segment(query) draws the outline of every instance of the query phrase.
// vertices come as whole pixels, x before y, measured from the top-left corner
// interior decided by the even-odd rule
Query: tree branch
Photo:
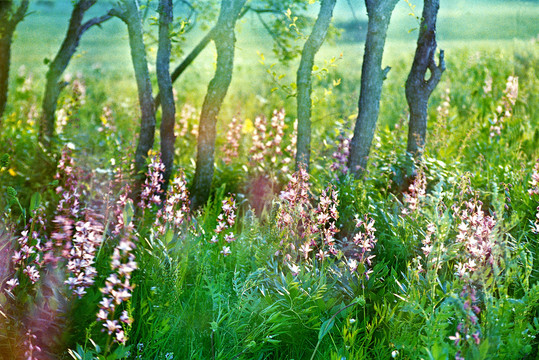
[[[433,58],[429,65],[429,69],[431,72],[431,76],[427,83],[427,87],[430,94],[440,81],[442,74],[445,70],[446,66],[444,58],[444,50],[440,50],[439,59],[438,65],[437,66]]]
[[[111,16],[119,18],[119,19],[125,23],[127,23],[127,19],[125,11],[122,10],[116,7],[115,7],[111,9],[108,14],[112,15]]]
[[[99,26],[104,22],[112,18],[114,16],[111,14],[112,10],[112,8],[108,13],[99,17],[92,18],[82,25],[80,31],[80,35],[84,34],[88,29],[95,25]]]
[[[22,21],[26,14],[29,4],[29,0],[22,0],[17,10],[13,15],[10,21],[11,26],[15,26],[16,25],[21,21]]]
[[[256,14],[263,26],[271,37],[273,38],[276,43],[282,50],[286,52],[286,48],[275,34],[269,27],[265,21],[264,21],[260,12],[256,12]]]
[[[382,70],[382,79],[385,80],[387,79],[387,76],[391,69],[391,68],[392,67],[388,66]]]

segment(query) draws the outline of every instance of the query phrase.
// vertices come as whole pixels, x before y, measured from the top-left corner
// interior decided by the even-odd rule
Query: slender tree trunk
[[[19,22],[22,21],[27,12],[29,1],[27,0],[22,0],[18,8],[13,14],[12,10],[13,0],[0,1],[0,125],[6,107],[8,94],[11,47],[14,32]]]
[[[145,176],[146,160],[148,152],[153,146],[155,134],[155,128],[156,120],[155,116],[151,82],[149,73],[145,47],[143,40],[143,29],[142,20],[139,11],[139,5],[138,0],[122,0],[120,9],[114,9],[113,14],[121,19],[127,25],[129,38],[131,56],[137,84],[139,103],[141,114],[141,122],[139,139],[135,154],[135,182],[133,192],[131,196],[138,201]]]
[[[439,0],[424,0],[424,4],[420,29],[413,64],[406,82],[405,88],[406,98],[410,110],[409,131],[408,136],[407,151],[417,158],[422,156],[426,139],[428,100],[432,92],[438,84],[445,69],[444,54],[442,49],[440,52],[438,66],[435,61],[435,55],[437,46],[436,41],[436,22],[439,5]],[[427,70],[430,70],[430,76],[426,81]]]
[[[222,0],[218,22],[213,32],[213,38],[217,52],[217,64],[214,78],[210,81],[201,112],[197,148],[196,170],[191,190],[191,202],[193,210],[202,206],[208,201],[213,177],[217,117],[231,81],[234,62],[235,32],[235,25],[246,0]]]
[[[332,15],[336,0],[322,0],[319,14],[312,31],[304,46],[297,74],[297,106],[298,126],[297,139],[296,168],[297,170],[300,166],[309,167],[311,147],[311,121],[312,103],[311,99],[312,87],[312,71],[315,56],[325,39]]]
[[[160,131],[162,160],[165,167],[163,188],[166,192],[171,174],[173,173],[174,153],[175,137],[174,133],[175,115],[175,106],[173,94],[171,77],[169,69],[170,65],[171,42],[170,35],[170,28],[173,18],[173,7],[172,0],[160,0],[159,7],[160,16],[159,19],[159,45],[157,54],[156,67],[157,77],[160,94],[159,98],[162,100],[162,115]]]
[[[215,28],[211,28],[208,32],[185,58],[174,70],[171,75],[172,83],[174,83],[200,54],[206,47],[210,43],[213,38]],[[155,98],[155,110],[157,110],[161,104],[160,94],[158,93]],[[239,15],[237,19],[241,19],[251,8],[245,6]],[[258,11],[264,12],[267,10],[259,10]]]
[[[45,91],[42,104],[42,115],[40,120],[39,139],[44,144],[49,147],[54,136],[55,124],[55,113],[59,96],[66,84],[60,81],[64,72],[72,58],[79,44],[81,36],[90,28],[95,25],[98,25],[112,17],[109,14],[95,18],[83,23],[84,15],[98,0],[79,0],[75,5],[72,12],[67,32],[63,42],[57,54],[50,64],[49,69],[46,75],[46,82]]]
[[[398,0],[365,0],[368,16],[368,28],[365,46],[362,69],[360,95],[358,107],[358,114],[353,137],[350,144],[350,153],[348,161],[349,168],[356,177],[361,177],[366,167],[379,113],[379,105],[383,81],[389,71],[389,67],[382,70],[381,66],[387,31],[392,13]]]
[[[211,41],[213,36],[213,29],[211,29],[204,37],[188,55],[174,70],[171,76],[172,83],[176,81],[205,48]],[[158,93],[155,98],[155,110],[157,110],[161,104],[161,93]]]
[[[6,107],[8,94],[9,80],[10,58],[11,48],[12,34],[0,34],[0,122]]]

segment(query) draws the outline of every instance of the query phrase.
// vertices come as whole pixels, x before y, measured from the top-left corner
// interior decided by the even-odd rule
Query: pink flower
[[[449,339],[453,341],[455,346],[458,346],[462,338],[461,337],[459,332],[457,331],[454,336],[449,336]]]
[[[222,250],[219,252],[222,254],[226,257],[227,256],[232,253],[231,252],[230,247],[226,246],[223,246]]]

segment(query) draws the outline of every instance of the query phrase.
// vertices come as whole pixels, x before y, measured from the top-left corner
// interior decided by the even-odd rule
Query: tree
[[[213,176],[217,117],[231,81],[234,63],[235,39],[235,25],[246,0],[222,0],[218,20],[212,36],[217,52],[217,62],[215,74],[208,86],[200,117],[199,132],[197,146],[197,155],[195,175],[191,189],[191,200],[192,208],[196,209],[205,204],[209,197]]]
[[[368,17],[368,26],[362,68],[360,94],[358,106],[358,116],[356,120],[353,137],[350,144],[350,152],[348,162],[348,167],[355,177],[360,177],[366,168],[367,160],[374,135],[379,112],[379,105],[383,81],[390,70],[389,66],[382,70],[381,66],[387,31],[392,13],[399,0],[365,0]]]
[[[444,52],[440,50],[438,66],[435,61],[435,55],[437,46],[436,39],[436,22],[439,5],[439,0],[424,0],[424,4],[421,22],[415,55],[411,69],[405,85],[405,93],[410,112],[408,140],[407,145],[407,152],[417,158],[422,156],[426,138],[427,120],[428,100],[432,92],[438,84],[445,69]],[[430,71],[430,76],[426,81],[427,71]]]
[[[6,0],[4,1],[0,1],[0,124],[6,106],[8,93],[11,47],[13,35],[17,26],[25,17],[29,4],[29,0],[22,0],[16,10],[13,9],[13,0]]]
[[[111,13],[98,17],[92,18],[83,24],[84,15],[98,0],[80,0],[76,2],[72,11],[66,35],[62,44],[54,59],[50,62],[48,71],[46,75],[46,83],[44,96],[42,106],[42,114],[40,122],[39,135],[39,140],[48,147],[54,135],[55,123],[55,113],[59,96],[62,90],[67,84],[60,81],[62,76],[77,48],[83,34],[94,25],[99,25],[111,18]]]
[[[250,5],[245,5],[239,14],[238,19],[242,19],[247,13],[251,12],[255,13],[265,29],[272,37],[276,45],[282,52],[281,57],[286,58],[292,58],[295,56],[294,52],[286,47],[283,43],[283,36],[284,32],[282,31],[284,20],[286,10],[291,9],[297,10],[305,8],[305,2],[300,0],[264,0],[258,2],[257,7]],[[192,50],[173,71],[171,75],[172,82],[174,83],[200,54],[213,39],[215,27],[214,25]],[[275,16],[274,23],[275,25],[272,29],[263,19],[261,14],[271,14]],[[156,112],[161,103],[160,94],[158,93],[155,98],[155,104]],[[275,32],[276,28],[282,30],[277,33]]]
[[[312,71],[314,63],[314,57],[319,50],[326,36],[331,19],[336,0],[322,0],[318,17],[314,25],[311,33],[305,44],[303,49],[299,67],[297,71],[297,106],[298,126],[297,139],[296,168],[303,166],[308,169],[310,159],[311,143],[311,119],[312,103],[311,99],[312,87]]]
[[[160,130],[161,144],[161,154],[163,163],[165,167],[163,188],[166,192],[169,180],[173,171],[175,137],[174,133],[175,115],[175,106],[173,94],[172,82],[169,68],[170,68],[171,41],[170,34],[170,29],[173,19],[173,7],[172,0],[160,0],[159,5],[159,42],[156,63],[157,78],[162,106],[162,114]]]
[[[140,133],[138,143],[135,154],[135,182],[132,197],[138,199],[143,181],[146,164],[146,159],[148,152],[153,146],[155,134],[156,119],[155,116],[151,82],[149,73],[145,47],[143,39],[143,32],[142,19],[139,12],[139,7],[138,0],[122,0],[112,11],[113,15],[118,17],[126,24],[128,31],[130,50],[137,86],[140,110],[141,112]]]

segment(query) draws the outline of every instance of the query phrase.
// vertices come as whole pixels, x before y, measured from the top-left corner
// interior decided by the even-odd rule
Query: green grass
[[[416,32],[406,32],[413,23],[403,2],[395,13],[383,63],[392,67],[383,89],[378,130],[373,145],[368,173],[362,182],[329,171],[340,133],[350,137],[356,113],[363,44],[336,42],[323,46],[316,63],[344,54],[327,75],[314,80],[312,183],[310,200],[316,209],[322,190],[331,184],[339,191],[338,239],[348,244],[358,231],[356,216],[375,219],[376,240],[371,278],[352,273],[343,259],[352,255],[350,247],[338,247],[338,255],[325,261],[306,260],[293,250],[291,260],[301,270],[296,274],[277,252],[289,249],[287,242],[303,243],[288,229],[279,228],[278,208],[294,211],[293,206],[275,197],[264,213],[256,214],[249,208],[260,171],[249,162],[254,117],[284,106],[287,112],[284,142],[290,142],[296,101],[277,85],[266,71],[274,62],[268,36],[245,20],[238,31],[236,69],[218,124],[215,176],[211,202],[189,223],[163,235],[152,232],[156,207],[135,220],[138,270],[134,275],[133,299],[124,307],[136,321],[126,331],[131,359],[277,359],[449,359],[459,354],[467,359],[533,359],[539,355],[539,236],[530,230],[536,216],[539,195],[529,195],[532,175],[539,152],[539,49],[535,40],[537,4],[525,3],[442,1],[439,44],[446,52],[447,70],[430,99],[428,136],[424,161],[418,165],[426,179],[425,196],[420,198],[418,209],[410,217],[402,214],[408,203],[398,186],[402,173],[410,172],[412,162],[405,154],[407,132],[404,84],[413,56]],[[112,170],[111,159],[126,173],[132,160],[139,115],[124,25],[115,20],[87,34],[68,72],[83,71],[87,91],[85,102],[73,108],[57,145],[71,144],[83,206],[90,205],[101,215],[96,221],[114,221],[112,211],[103,210]],[[55,178],[52,169],[59,159],[58,148],[48,155],[36,148],[36,118],[31,117],[32,107],[38,110],[45,68],[42,59],[53,55],[60,43],[69,11],[68,1],[53,11],[31,15],[21,26],[15,43],[10,101],[0,136],[0,154],[10,159],[0,170],[0,210],[7,225],[0,227],[0,286],[11,275],[10,258],[24,227],[17,201],[25,208],[40,195],[48,233],[57,229],[54,218],[60,197],[54,190],[66,177]],[[26,281],[9,296],[0,291],[0,310],[13,318],[0,316],[0,357],[25,343],[22,335],[42,312],[46,301],[57,312],[51,327],[38,333],[47,348],[54,348],[58,358],[68,358],[68,348],[91,360],[97,351],[90,338],[104,355],[109,339],[94,320],[117,238],[108,233],[96,260],[99,274],[83,299],[75,298],[60,282],[52,289],[47,281],[33,287]],[[465,201],[481,201],[485,216],[492,216],[495,222],[491,235],[493,261],[482,259],[467,279],[455,276],[455,265],[471,258],[467,246],[456,241]],[[176,85],[179,110],[185,102],[200,108],[208,81],[214,72],[215,53],[210,46]],[[225,239],[211,243],[222,202],[230,191],[236,196],[239,217],[232,228],[237,240],[230,245],[232,253],[224,258],[220,253]],[[508,76],[519,76],[519,90],[512,117],[505,119],[500,136],[489,136],[493,115],[503,98]],[[227,118],[237,114],[245,121],[238,157],[230,164],[223,163],[221,147],[226,141]],[[190,134],[178,139],[175,165],[184,169],[189,182],[193,178],[196,138]],[[295,81],[296,62],[274,65],[277,75],[284,74],[281,85]],[[434,223],[433,252],[425,259],[421,246]],[[36,78],[28,90],[22,87],[27,75],[19,76],[17,69],[22,63]],[[446,89],[451,90],[446,118],[437,110]],[[70,85],[62,92],[59,109],[74,101]],[[113,110],[106,129],[100,117],[105,104]],[[470,334],[456,346],[450,338],[458,331]],[[481,309],[474,321],[467,300]],[[341,1],[336,17],[344,18],[347,4]],[[483,91],[486,78],[492,77],[492,92]],[[258,164],[275,170],[268,156]],[[118,196],[120,183],[111,188],[112,201]],[[265,65],[259,64],[258,50],[266,55]],[[471,335],[479,331],[481,342],[477,345]],[[280,188],[291,175],[281,174]],[[119,213],[129,219],[129,205]],[[468,292],[472,286],[477,292],[475,301]],[[322,246],[318,235],[311,235],[314,242]],[[67,276],[62,264],[57,272]],[[494,31],[506,27],[503,36]]]

